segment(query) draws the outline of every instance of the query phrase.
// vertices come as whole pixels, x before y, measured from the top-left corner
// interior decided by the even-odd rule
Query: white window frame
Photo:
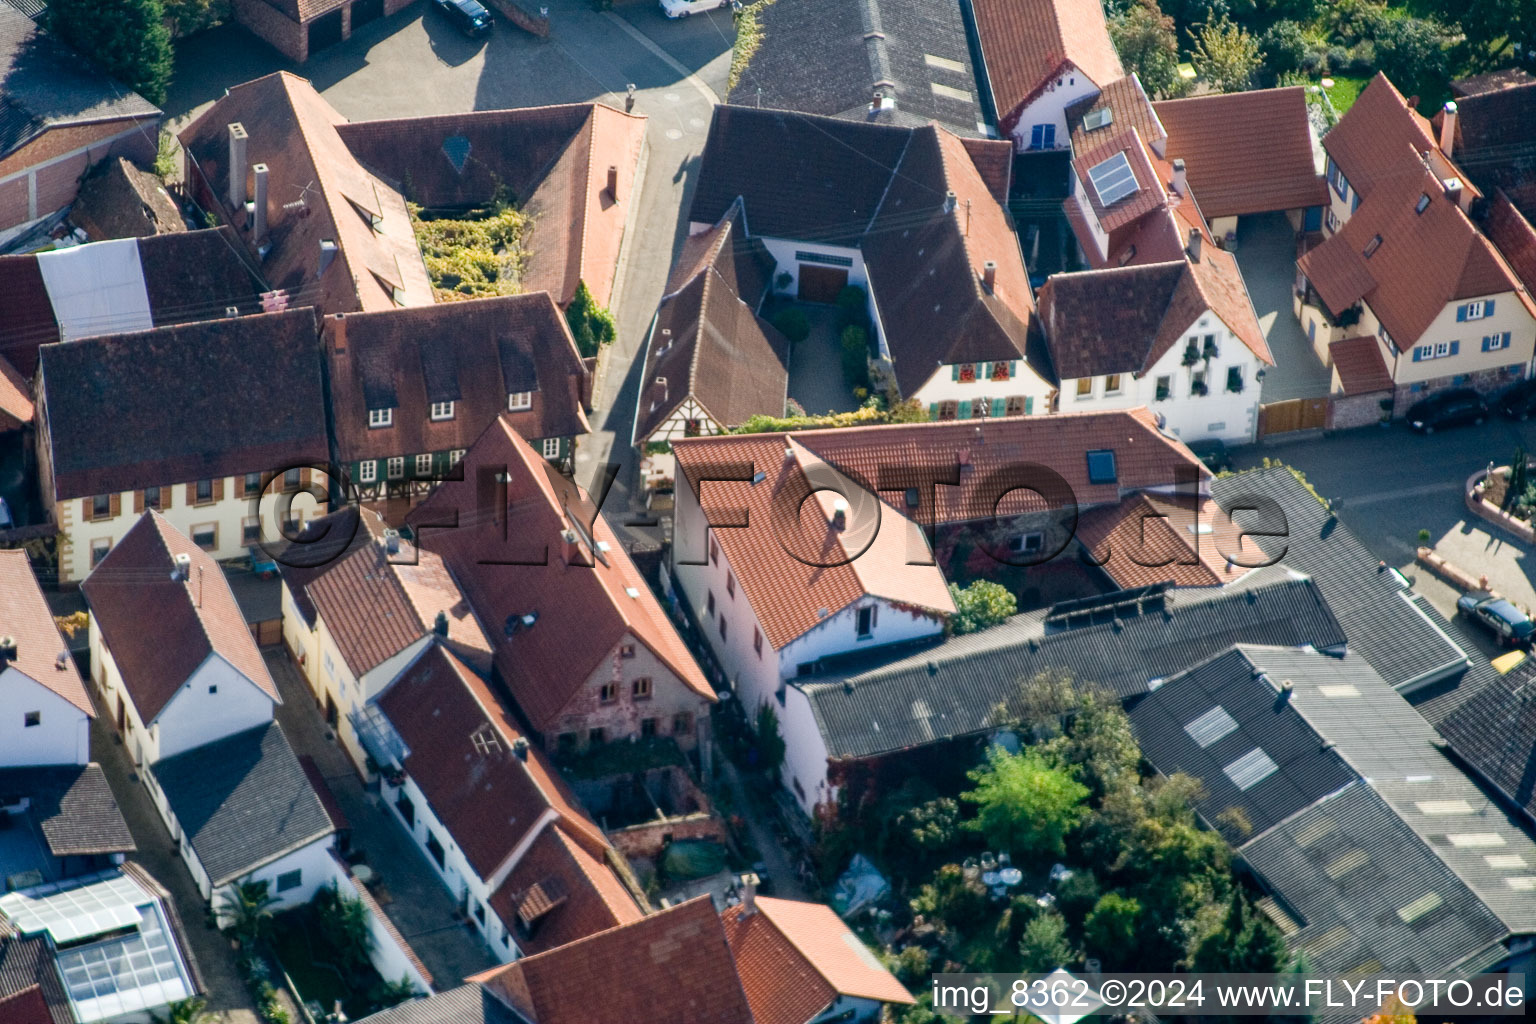
[[[1078,378],[1074,388],[1074,400],[1085,400],[1093,397],[1094,391],[1094,378],[1090,377]],[[1085,391],[1083,386],[1086,381],[1087,387]]]
[[[218,550],[218,523],[204,523],[193,525],[188,531],[188,536],[196,546],[205,551]],[[204,531],[212,531],[212,544],[206,547],[199,543],[197,539],[198,533]]]
[[[1106,396],[1113,395],[1118,395],[1123,392],[1124,382],[1124,378],[1122,374],[1106,374],[1104,378],[1104,393]],[[1111,388],[1111,380],[1115,382]]]
[[[371,429],[386,428],[392,426],[393,414],[393,408],[385,408],[381,409],[368,409],[368,424]]]
[[[508,411],[517,411],[530,409],[532,402],[532,391],[526,391],[522,392],[508,393]]]
[[[1479,320],[1485,318],[1486,314],[1486,300],[1476,300],[1466,303],[1466,313],[1465,320],[1470,321]]]
[[[453,420],[455,411],[455,403],[452,401],[431,403],[429,413],[430,419],[435,422],[440,421]]]
[[[364,460],[359,464],[359,483],[370,484],[376,482],[378,465],[377,460],[370,459]]]
[[[556,437],[554,438],[546,438],[542,440],[542,452],[543,456],[546,460],[560,457],[560,438]]]
[[[466,452],[462,449],[450,451],[450,465],[457,465],[462,459],[465,453]]]
[[[418,476],[426,476],[432,473],[432,454],[418,454],[415,459],[415,471]]]
[[[390,457],[387,462],[387,477],[391,480],[396,480],[404,478],[405,468],[405,461],[403,456],[398,456],[394,457]]]

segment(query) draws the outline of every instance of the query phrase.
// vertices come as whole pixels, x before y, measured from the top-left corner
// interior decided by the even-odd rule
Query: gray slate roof
[[[1530,817],[1536,821],[1536,661],[1528,660],[1508,674],[1494,679],[1469,699],[1452,710],[1436,724],[1457,755]]]
[[[423,999],[411,1000],[362,1019],[358,1024],[522,1024],[522,1019],[478,984],[468,983]]]
[[[7,3],[0,3],[0,156],[9,154],[51,127],[132,118],[152,118],[160,116],[160,109],[97,69],[78,54],[43,32],[29,17]]]
[[[762,39],[727,100],[733,104],[774,108],[855,120],[915,127],[936,120],[960,134],[976,136],[982,118],[959,0],[776,0],[758,11]],[[871,99],[877,89],[895,105],[872,114]]]
[[[56,857],[134,852],[136,845],[99,764],[93,763],[84,766],[70,765],[0,769],[0,798],[25,796],[30,799],[29,813],[38,824],[51,853]]]
[[[1321,973],[1433,974],[1470,962],[1481,968],[1502,957],[1507,930],[1467,886],[1422,841],[1370,786],[1358,780],[1240,848],[1240,853],[1303,927],[1289,939],[1304,955],[1310,970]]]
[[[1212,482],[1212,497],[1247,530],[1284,530],[1284,537],[1254,536],[1265,554],[1312,578],[1343,626],[1351,648],[1360,652],[1375,670],[1403,694],[1422,692],[1426,696],[1471,674],[1487,669],[1463,650],[1443,616],[1392,571],[1381,567],[1378,560],[1284,467],[1223,477]],[[1266,500],[1275,503],[1266,511],[1236,511]]]
[[[1314,584],[1276,569],[1250,573],[1251,586],[1171,592],[1146,613],[1071,629],[1048,627],[1042,615],[1021,615],[1000,626],[933,645],[882,667],[797,682],[806,695],[831,758],[868,757],[983,731],[992,726],[993,709],[1015,692],[1017,681],[1048,669],[1067,669],[1078,681],[1096,683],[1124,698],[1147,691],[1150,681],[1184,669],[1239,642],[1342,649],[1346,636]]]
[[[270,861],[332,833],[334,827],[280,727],[274,722],[193,749],[158,763],[153,770],[189,842],[216,887],[225,884]]]

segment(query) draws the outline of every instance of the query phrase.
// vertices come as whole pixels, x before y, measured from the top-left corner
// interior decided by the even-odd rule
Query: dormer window
[[[433,422],[451,420],[454,418],[454,407],[455,403],[451,400],[446,402],[432,402],[430,408],[430,418]]]
[[[1090,484],[1111,484],[1117,482],[1118,477],[1114,450],[1091,450],[1086,453],[1088,476]]]
[[[1363,250],[1363,257],[1367,259],[1371,258],[1378,249],[1382,243],[1382,236],[1378,234],[1372,237]]]
[[[532,392],[527,391],[517,392],[509,393],[508,398],[508,410],[513,411],[526,410],[531,408],[532,400]]]
[[[383,428],[392,426],[393,408],[368,409],[368,423],[370,428]]]

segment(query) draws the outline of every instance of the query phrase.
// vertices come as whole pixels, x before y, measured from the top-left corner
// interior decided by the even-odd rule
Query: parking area
[[[1296,273],[1296,235],[1284,214],[1278,212],[1240,218],[1237,259],[1257,316],[1277,365],[1267,368],[1261,394],[1263,403],[1327,395],[1331,382],[1331,372],[1316,356],[1293,311],[1292,298]]]

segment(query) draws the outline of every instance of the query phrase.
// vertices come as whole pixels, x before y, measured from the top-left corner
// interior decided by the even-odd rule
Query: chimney
[[[943,213],[947,214],[951,213],[955,210],[957,202],[957,197],[955,192],[951,190],[946,192],[942,209]]]
[[[243,124],[237,122],[228,124],[228,196],[232,213],[244,207],[246,200],[247,145],[248,136]]]
[[[0,638],[0,669],[17,659],[18,653],[17,639],[8,635]]]
[[[759,878],[757,874],[750,872],[741,875],[740,882],[742,893],[742,905],[741,917],[751,916],[757,912],[755,900],[757,888],[759,884]]]
[[[831,524],[834,529],[841,531],[846,529],[849,505],[846,499],[840,497],[834,500]]]
[[[517,758],[521,761],[527,761],[530,744],[526,737],[519,736],[514,739],[512,743],[512,751]]]
[[[438,637],[447,638],[449,630],[449,624],[445,611],[439,610],[434,620],[433,627],[433,631]]]
[[[561,537],[563,545],[563,557],[566,565],[574,565],[581,564],[581,549],[578,536],[573,529],[562,530]]]
[[[1439,146],[1443,154],[1448,158],[1452,156],[1458,113],[1458,107],[1455,101],[1447,101],[1444,107],[1442,123],[1440,131]]]
[[[610,165],[607,170],[607,190],[615,203],[619,200],[618,183],[618,167],[615,165]]]
[[[321,239],[320,244],[320,253],[317,277],[322,276],[333,260],[337,251],[337,243],[332,239]]]
[[[190,579],[191,558],[190,554],[184,552],[174,555],[174,565],[170,579],[181,582],[185,582]]]
[[[1172,189],[1176,194],[1182,197],[1187,195],[1187,179],[1185,161],[1181,158],[1175,158],[1172,163],[1173,174]]]
[[[1442,182],[1444,193],[1451,202],[1460,205],[1463,192],[1463,183],[1459,177],[1446,177]]]
[[[883,97],[879,90],[874,90],[869,109],[871,114],[877,113],[882,109]]]
[[[265,239],[267,223],[268,181],[268,166],[264,163],[257,163],[252,168],[254,182],[253,195],[253,218],[251,225],[253,244],[260,245]]]
[[[986,260],[983,265],[982,282],[985,289],[989,294],[993,292],[995,287],[995,280],[997,265],[995,261],[991,260]]]
[[[1190,260],[1196,263],[1200,262],[1203,238],[1201,233],[1198,228],[1191,228],[1189,234],[1189,238],[1186,251]]]
[[[393,529],[385,529],[383,536],[386,552],[388,555],[395,555],[399,553],[400,549],[400,535],[398,531]]]
[[[339,354],[346,353],[347,331],[346,313],[338,313],[332,319],[332,346],[334,351]]]

